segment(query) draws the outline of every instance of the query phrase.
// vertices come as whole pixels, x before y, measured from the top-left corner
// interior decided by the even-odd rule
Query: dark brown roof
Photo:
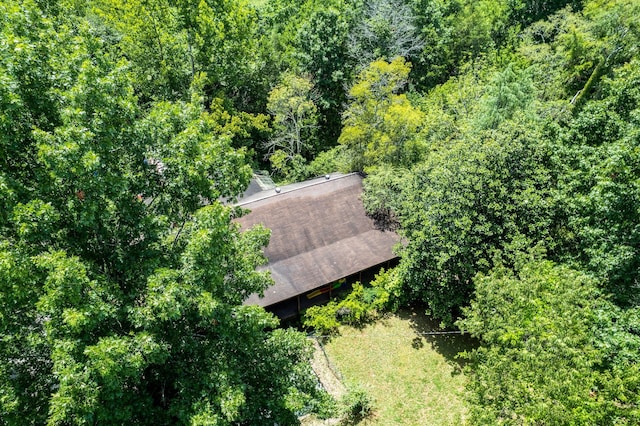
[[[332,175],[329,179],[321,178],[281,188],[281,192],[277,193],[273,190],[256,194],[238,204],[252,212],[237,220],[244,230],[256,224],[262,224],[272,230],[270,242],[264,253],[270,261],[265,268],[271,271],[275,284],[265,291],[264,299],[254,294],[247,299],[246,303],[268,306],[314,289],[321,286],[395,258],[391,248],[400,240],[394,232],[376,230],[373,220],[366,216],[360,196],[362,192],[362,178],[356,174],[344,175]]]

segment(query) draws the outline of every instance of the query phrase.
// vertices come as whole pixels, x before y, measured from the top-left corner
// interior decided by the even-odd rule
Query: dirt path
[[[314,371],[324,389],[338,401],[339,401],[346,392],[346,388],[329,364],[324,352],[317,340],[312,338],[311,340],[314,347],[314,355],[311,364]],[[340,419],[336,418],[321,420],[317,419],[312,416],[308,416],[300,420],[303,426],[324,426],[339,425]]]
[[[311,339],[315,348],[312,363],[312,367],[324,388],[330,394],[337,400],[340,400],[342,396],[346,393],[346,388],[334,370],[330,365],[324,351],[316,339]]]

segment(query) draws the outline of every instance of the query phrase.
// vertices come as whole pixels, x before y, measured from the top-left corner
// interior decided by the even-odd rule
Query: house
[[[361,198],[362,190],[362,176],[355,174],[333,174],[303,182],[253,193],[235,204],[251,212],[237,220],[243,230],[260,223],[272,231],[270,242],[264,251],[269,263],[261,268],[270,271],[275,284],[266,290],[263,297],[253,294],[244,303],[261,305],[282,318],[294,317],[307,307],[328,300],[334,292],[348,286],[353,281],[372,277],[374,273],[397,257],[392,250],[400,238],[394,232],[378,229],[372,219],[366,215]]]

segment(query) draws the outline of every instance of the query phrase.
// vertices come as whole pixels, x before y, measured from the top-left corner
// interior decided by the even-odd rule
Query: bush
[[[307,309],[303,317],[303,323],[305,327],[312,328],[317,333],[321,335],[332,335],[338,333],[338,328],[341,324],[337,318],[336,312],[339,309],[335,301],[331,301],[327,304],[322,306],[313,306]]]
[[[307,309],[303,317],[303,325],[313,329],[318,333],[322,335],[330,335],[337,334],[340,325],[345,324],[355,326],[360,326],[378,316],[373,303],[367,303],[365,296],[365,290],[361,283],[356,282],[353,286],[353,290],[342,300],[338,302],[332,301],[322,306],[314,306]]]
[[[337,171],[346,173],[351,171],[348,166],[348,159],[347,159],[344,151],[344,147],[338,146],[326,151],[319,153],[307,166],[307,174],[309,177],[320,176]]]
[[[356,424],[372,414],[373,406],[373,401],[369,394],[364,390],[356,386],[355,388],[349,389],[342,400],[344,420],[343,419],[343,424],[349,425]]]
[[[396,269],[385,270],[383,267],[371,283],[371,287],[365,290],[365,301],[378,311],[386,310],[387,311],[393,311],[397,310],[399,301],[402,294],[402,286]]]
[[[339,408],[337,401],[330,395],[326,392],[322,392],[319,398],[314,399],[308,408],[310,412],[315,414],[318,419],[325,420],[337,416],[339,413]]]
[[[373,317],[372,307],[367,304],[364,299],[364,286],[358,282],[353,284],[353,288],[346,298],[339,302],[337,305],[336,315],[342,324],[355,325],[353,326],[361,325]]]
[[[322,306],[315,306],[308,308],[303,317],[303,323],[305,327],[311,328],[321,335],[333,335],[338,333],[339,326],[344,324],[359,327],[379,317],[380,312],[391,307],[389,289],[393,290],[396,284],[395,275],[392,270],[385,272],[383,268],[373,281],[371,287],[365,287],[359,282],[354,283],[352,291],[340,302],[332,301]]]

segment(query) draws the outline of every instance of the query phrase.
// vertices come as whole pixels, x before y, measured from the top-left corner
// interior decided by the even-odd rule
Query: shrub
[[[315,306],[308,308],[303,317],[303,323],[305,327],[311,328],[321,335],[330,335],[337,334],[339,326],[345,324],[357,327],[377,318],[382,311],[391,308],[389,288],[392,289],[396,282],[393,270],[385,272],[383,268],[373,281],[371,287],[365,287],[359,282],[354,283],[352,290],[344,299],[338,302],[332,301],[322,306]]]
[[[320,176],[337,171],[346,173],[351,171],[348,166],[348,160],[344,151],[344,147],[338,146],[326,151],[319,153],[307,166],[307,174],[309,177]]]
[[[322,306],[313,306],[307,309],[303,317],[303,323],[305,327],[312,328],[317,333],[323,335],[331,335],[336,334],[341,323],[338,321],[336,313],[338,309],[337,303],[335,301],[331,301],[327,304]]]
[[[372,414],[373,406],[373,401],[370,395],[364,390],[358,387],[356,387],[348,390],[342,400],[343,412],[344,417],[343,424],[351,425],[356,424]]]

